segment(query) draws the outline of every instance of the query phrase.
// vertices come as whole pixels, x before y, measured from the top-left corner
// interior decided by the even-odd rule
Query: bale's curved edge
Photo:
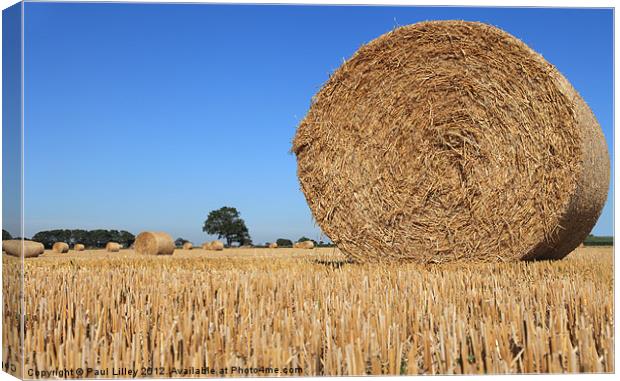
[[[555,68],[551,75],[557,80],[559,87],[572,102],[579,128],[582,156],[573,193],[568,204],[558,222],[561,229],[558,235],[550,238],[550,242],[543,242],[524,257],[525,260],[547,260],[562,259],[576,248],[580,246],[590,233],[598,220],[607,199],[610,180],[610,161],[606,142],[601,128],[593,112],[577,91],[563,75]]]
[[[292,150],[297,156],[299,182],[315,219],[325,233],[349,257],[356,260],[413,260],[421,262],[472,260],[558,259],[568,254],[587,236],[597,220],[606,199],[609,182],[609,160],[603,134],[590,109],[568,82],[553,66],[515,37],[487,24],[456,21],[416,23],[383,35],[362,48],[335,72],[315,97],[309,112],[297,129]],[[414,142],[427,143],[433,139],[439,143],[437,152],[450,152],[455,159],[439,166],[443,173],[430,166],[414,175],[407,173],[408,154],[415,153]],[[481,185],[487,178],[496,179],[515,196],[502,204],[507,209],[479,206],[477,202],[498,202],[492,198],[493,184],[482,190],[486,198],[480,197]],[[460,189],[465,193],[464,204],[450,205],[450,197],[441,199],[441,193]],[[435,182],[424,182],[424,170],[435,174]],[[485,140],[496,140],[487,146],[487,152],[479,151]],[[482,83],[499,72],[499,82]],[[501,155],[494,158],[489,153],[498,148],[504,149]],[[415,69],[407,73],[402,69],[412,62]],[[427,82],[433,83],[435,93],[424,88]],[[427,162],[427,156],[419,160],[422,168]],[[350,213],[350,206],[359,206],[356,213]],[[415,187],[429,189],[415,194]],[[452,99],[442,106],[441,97]],[[375,162],[365,159],[374,152]],[[439,70],[451,65],[454,71]],[[416,81],[413,92],[407,85]],[[425,218],[407,220],[412,215]]]

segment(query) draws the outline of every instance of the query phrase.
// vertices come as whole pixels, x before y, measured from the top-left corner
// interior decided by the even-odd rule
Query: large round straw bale
[[[83,251],[85,250],[85,246],[83,244],[79,244],[79,243],[74,245],[74,250],[77,251]]]
[[[67,243],[63,242],[55,242],[52,247],[52,251],[56,252],[57,253],[67,253],[69,250],[69,246]]]
[[[220,241],[216,240],[209,242],[209,249],[207,250],[220,251],[224,249],[224,244]]]
[[[480,23],[457,21],[432,21],[401,27],[374,40],[360,49],[334,73],[315,97],[307,115],[298,128],[293,144],[301,187],[318,225],[347,256],[358,261],[409,260],[424,262],[559,259],[568,254],[583,241],[597,220],[606,199],[609,182],[609,159],[602,131],[589,107],[559,71],[518,39],[497,28]]]
[[[137,254],[158,255],[169,255],[173,254],[175,247],[174,241],[170,235],[164,232],[142,232],[135,238],[135,250]]]
[[[185,250],[191,250],[193,247],[192,243],[190,242],[185,242],[182,247]]]
[[[122,246],[118,243],[114,242],[108,242],[105,248],[107,252],[119,252],[121,247]]]
[[[21,257],[23,251],[23,256],[27,258],[30,257],[36,257],[44,253],[44,246],[42,243],[26,240],[2,240],[2,249],[9,255],[17,257]]]
[[[271,248],[278,248],[278,247],[277,243],[273,242],[271,243],[269,243],[268,247]]]

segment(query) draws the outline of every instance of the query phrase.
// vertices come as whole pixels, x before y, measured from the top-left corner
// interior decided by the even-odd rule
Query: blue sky
[[[334,70],[363,44],[399,25],[434,19],[464,19],[491,23],[517,36],[555,65],[573,84],[596,114],[612,151],[613,117],[613,12],[609,10],[297,6],[273,6],[26,3],[25,11],[25,189],[26,235],[50,228],[123,228],[137,234],[140,230],[163,230],[199,243],[209,238],[200,229],[209,211],[225,205],[238,207],[256,244],[282,237],[296,239],[303,235],[316,239],[321,237],[298,185],[295,157],[289,151],[295,129],[309,107],[310,99]],[[594,233],[613,235],[613,204],[610,198]]]

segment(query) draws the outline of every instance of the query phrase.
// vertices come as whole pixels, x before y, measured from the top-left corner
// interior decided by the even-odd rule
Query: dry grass
[[[301,368],[301,375],[459,373],[576,372],[613,372],[613,257],[611,248],[581,248],[562,261],[554,262],[423,266],[414,264],[393,266],[347,263],[335,249],[298,250],[284,249],[228,249],[218,253],[197,249],[177,252],[172,256],[143,257],[125,249],[113,255],[102,250],[57,254],[47,251],[41,257],[26,261],[26,298],[25,369],[47,370],[59,367],[132,367],[163,367],[166,373],[174,367],[258,367]],[[14,349],[5,346],[17,337],[5,327],[3,331],[5,362],[15,355]],[[5,272],[18,262],[17,258],[3,256]],[[15,312],[5,299],[5,322]],[[12,282],[4,281],[5,293]]]

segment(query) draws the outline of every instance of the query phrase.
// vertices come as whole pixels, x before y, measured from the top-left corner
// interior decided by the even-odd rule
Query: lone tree
[[[234,207],[224,207],[210,212],[202,230],[208,234],[217,234],[218,238],[224,238],[226,241],[226,245],[229,246],[236,241],[240,245],[248,245],[252,242],[247,228],[244,221],[240,216],[240,214]]]
[[[3,229],[2,230],[2,240],[9,240],[13,239],[13,238],[9,232]]]

